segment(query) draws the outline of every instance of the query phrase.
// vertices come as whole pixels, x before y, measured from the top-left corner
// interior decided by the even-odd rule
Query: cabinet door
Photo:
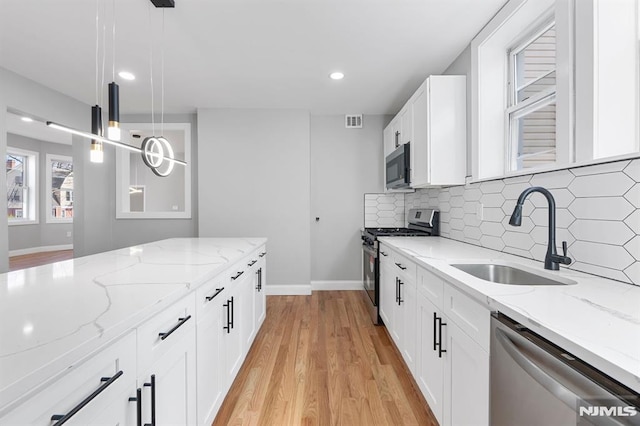
[[[403,284],[400,287],[401,304],[399,305],[399,309],[401,320],[398,321],[398,330],[400,334],[401,345],[400,349],[405,362],[414,376],[416,371],[416,362],[417,344],[416,340],[417,326],[417,296],[416,292],[415,281],[407,281],[403,278],[401,278]]]
[[[398,114],[391,123],[392,129],[392,134],[394,143],[393,146],[395,150],[398,147],[402,144],[402,135],[401,118],[400,114]]]
[[[389,124],[383,131],[383,136],[384,158],[394,151],[395,147],[395,138],[392,124]]]
[[[251,345],[256,334],[255,307],[256,298],[257,294],[255,290],[257,283],[257,277],[253,268],[245,271],[244,277],[235,284],[238,286],[238,300],[233,303],[237,303],[238,311],[238,317],[239,323],[233,325],[238,327],[242,337],[242,342],[243,360]]]
[[[266,276],[266,261],[263,257],[258,264],[258,270],[255,272],[256,276],[256,285],[254,291],[256,292],[255,299],[255,315],[254,315],[256,326],[256,335],[266,317],[266,294],[265,290]]]
[[[445,425],[458,426],[463,426],[467,425],[480,426],[489,424],[489,354],[478,344],[465,333],[453,321],[447,321],[447,339],[445,373]]]
[[[401,121],[401,131],[400,140],[401,144],[405,144],[411,142],[413,139],[413,110],[410,101],[403,109],[400,113]]]
[[[226,324],[226,313],[223,305],[226,301],[227,292],[223,291],[209,300],[198,317],[197,328],[197,399],[198,425],[212,424],[225,396],[227,385],[227,368],[224,363],[223,332],[226,332],[223,328]],[[215,289],[208,297],[212,297],[216,293]],[[217,288],[223,288],[220,284]]]
[[[243,341],[239,323],[240,307],[242,296],[239,287],[234,287],[230,292],[223,304],[223,338],[222,343],[226,378],[225,382],[230,386],[239,370],[243,361]]]
[[[416,92],[412,98],[413,124],[413,142],[411,145],[411,180],[412,186],[421,186],[430,184],[430,172],[429,161],[430,159],[428,131],[428,80]]]
[[[389,264],[381,261],[380,266],[380,280],[379,309],[380,315],[389,333],[392,334],[393,324],[397,294],[396,279],[395,272]]]
[[[439,424],[443,425],[443,402],[444,374],[445,358],[439,355],[438,349],[436,345],[440,337],[436,318],[442,318],[442,312],[423,294],[418,291],[417,300],[417,312],[418,316],[417,321],[417,342],[418,346],[416,358],[416,371],[414,375],[417,383],[431,410],[437,419]]]

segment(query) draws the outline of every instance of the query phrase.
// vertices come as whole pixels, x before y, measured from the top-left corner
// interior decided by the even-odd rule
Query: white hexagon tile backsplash
[[[542,261],[546,251],[548,214],[546,201],[541,194],[533,193],[524,204],[522,227],[513,227],[507,224],[521,190],[531,186],[541,186],[550,190],[556,201],[558,251],[562,241],[567,241],[569,254],[574,261],[570,268],[640,286],[640,158],[543,173],[438,189],[426,189],[404,194],[405,210],[417,207],[438,208],[441,212],[441,234],[445,237]],[[483,204],[481,220],[478,215],[479,204]]]

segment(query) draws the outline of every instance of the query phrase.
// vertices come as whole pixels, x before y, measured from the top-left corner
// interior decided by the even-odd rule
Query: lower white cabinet
[[[480,426],[489,424],[489,310],[437,276],[385,245],[381,245],[381,250],[388,254],[380,261],[380,316],[440,425],[447,426],[462,426],[467,425]]]
[[[255,272],[255,302],[254,309],[255,307],[255,313],[254,317],[256,322],[256,330],[260,328],[266,317],[266,290],[264,286],[266,282],[266,251],[259,252],[259,260],[257,264],[257,269]]]
[[[457,326],[455,322],[449,321],[446,327],[446,351],[444,390],[445,412],[444,425],[467,426],[474,426],[489,425],[489,354],[484,349]]]
[[[195,293],[191,294],[168,308],[138,328],[138,384],[142,392],[142,423],[159,425],[196,425],[196,344]]]
[[[129,397],[136,397],[136,334],[134,330],[111,345],[106,349],[74,367],[62,377],[50,384],[0,419],[0,424],[13,426],[30,425],[50,426],[61,420],[67,425],[136,425],[136,401],[129,401]]]

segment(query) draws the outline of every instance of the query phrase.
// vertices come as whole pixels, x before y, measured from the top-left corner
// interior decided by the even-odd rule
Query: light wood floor
[[[214,426],[231,425],[343,425],[347,426],[364,425],[438,425],[400,355],[393,345],[384,327],[373,325],[365,309],[360,291],[321,291],[309,296],[267,296],[267,317],[245,361],[214,422]]]
[[[29,254],[27,255],[14,256],[9,258],[9,269],[12,271],[51,263],[66,260],[73,258],[73,250],[61,250],[57,251],[53,251]]]

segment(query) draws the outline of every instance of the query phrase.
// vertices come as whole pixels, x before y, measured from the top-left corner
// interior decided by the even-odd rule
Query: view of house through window
[[[27,210],[27,194],[28,185],[26,185],[27,157],[22,155],[7,153],[6,158],[7,203],[8,220],[19,220],[26,216],[24,214]]]
[[[509,128],[507,153],[510,153],[510,171],[526,169],[556,162],[556,47],[555,24],[551,22],[546,24],[509,51],[509,63],[510,67],[509,80],[509,105],[506,111]]]
[[[52,219],[73,219],[73,164],[71,159],[49,158],[48,163],[50,170],[51,210],[50,214]]]

